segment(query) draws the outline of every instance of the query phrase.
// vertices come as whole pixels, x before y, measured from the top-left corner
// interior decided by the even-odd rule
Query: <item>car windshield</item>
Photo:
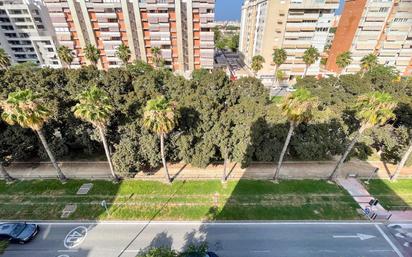
[[[17,223],[12,231],[11,231],[10,235],[13,237],[17,237],[24,229],[26,225],[27,224],[20,223],[18,225]]]

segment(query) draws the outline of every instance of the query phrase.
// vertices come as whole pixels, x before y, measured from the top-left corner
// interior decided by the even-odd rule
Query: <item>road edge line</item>
[[[384,238],[392,248],[397,254],[400,257],[404,257],[404,256],[401,252],[394,244],[385,233],[378,225],[379,224],[375,224],[376,229],[377,229]]]

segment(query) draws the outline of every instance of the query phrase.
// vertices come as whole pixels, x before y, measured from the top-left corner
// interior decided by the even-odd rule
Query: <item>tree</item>
[[[320,55],[316,47],[311,46],[311,47],[305,50],[303,57],[303,61],[305,62],[306,66],[304,72],[303,77],[305,77],[310,66],[311,65],[313,64],[319,59]]]
[[[236,52],[238,50],[239,44],[239,34],[234,34],[236,35],[233,35],[229,38],[228,39],[226,44],[229,49],[233,52]]]
[[[351,52],[347,51],[345,51],[337,56],[336,61],[337,66],[341,69],[338,76],[340,76],[340,75],[345,68],[350,65],[352,61]]]
[[[384,125],[388,120],[392,119],[396,116],[393,111],[396,106],[396,102],[395,102],[390,94],[381,92],[372,92],[367,94],[359,96],[356,103],[354,107],[355,115],[360,123],[359,129],[354,136],[329,178],[331,180],[335,179],[342,165],[353,148],[358,141],[360,137],[366,129],[374,127],[378,125]]]
[[[9,57],[4,49],[0,48],[0,69],[8,69],[8,68],[11,64],[10,57]]]
[[[46,151],[57,173],[59,179],[64,183],[67,179],[56,162],[54,156],[49,147],[43,131],[44,126],[51,116],[51,112],[43,104],[43,99],[42,99],[30,89],[25,90],[19,90],[9,94],[7,100],[2,102],[1,105],[3,112],[1,116],[5,122],[11,125],[17,124],[24,128],[29,128],[36,132]]]
[[[375,67],[378,65],[378,60],[376,55],[372,53],[365,56],[361,59],[361,69],[363,74],[361,75],[363,76],[365,72],[366,72]]]
[[[309,90],[303,88],[299,88],[299,89],[289,95],[282,101],[281,105],[281,109],[283,114],[289,122],[289,131],[286,138],[282,151],[280,155],[277,167],[273,178],[276,180],[280,171],[284,156],[286,152],[295,128],[301,123],[310,121],[313,117],[313,113],[318,105],[318,99],[312,96]]]
[[[164,137],[174,129],[176,125],[176,121],[175,104],[169,102],[164,96],[160,96],[155,99],[149,100],[146,105],[144,112],[143,123],[146,128],[157,134],[160,138],[160,151],[166,177],[168,183],[171,183],[171,179],[168,171],[164,147]]]
[[[98,48],[92,44],[91,43],[87,43],[86,47],[84,48],[84,52],[85,58],[89,60],[92,64],[94,66],[96,66],[100,58],[100,52]]]
[[[263,68],[263,64],[265,61],[265,60],[261,55],[257,55],[252,58],[252,62],[251,67],[255,74],[255,77],[258,72],[259,71]]]
[[[394,173],[391,177],[390,179],[393,181],[395,181],[398,177],[400,173],[401,169],[402,170],[410,156],[411,156],[412,152],[412,139],[411,141],[401,160],[398,164]]]
[[[275,49],[273,53],[273,61],[275,64],[275,77],[276,75],[278,70],[281,65],[286,61],[287,57],[287,51],[282,48],[277,48],[279,49]]]
[[[116,56],[122,61],[123,65],[125,65],[129,62],[131,54],[130,48],[126,45],[123,43],[117,48],[116,52]]]
[[[73,108],[74,116],[84,121],[91,123],[94,127],[98,129],[100,138],[102,140],[105,152],[109,165],[114,181],[117,182],[118,178],[114,170],[112,160],[110,154],[109,148],[105,133],[106,127],[109,120],[110,116],[113,111],[113,107],[110,103],[109,97],[104,91],[100,89],[96,86],[92,86],[81,94],[78,98],[79,102]]]
[[[61,46],[57,49],[57,53],[61,61],[65,64],[70,68],[71,63],[72,63],[74,58],[71,50],[66,46]]]
[[[161,49],[158,47],[154,47],[152,48],[151,49],[152,59],[153,65],[157,68],[163,66],[164,62],[164,61],[161,54]]]

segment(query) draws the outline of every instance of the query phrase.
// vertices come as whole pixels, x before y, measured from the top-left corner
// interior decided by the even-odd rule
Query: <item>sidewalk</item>
[[[317,161],[295,162],[284,162],[279,177],[285,179],[327,179],[336,165],[336,161]],[[110,178],[110,171],[107,162],[60,162],[59,164],[63,172],[70,178],[82,178],[101,179]],[[221,179],[223,171],[223,164],[212,164],[204,168],[198,168],[182,163],[168,164],[169,171],[172,177],[178,180],[197,179]],[[370,162],[354,160],[344,164],[339,177],[347,177],[348,174],[354,174],[361,178],[367,178],[372,175],[378,178],[389,178],[388,174],[392,174],[396,167],[393,165],[385,165],[381,162]],[[275,169],[275,163],[252,163],[248,168],[241,168],[239,163],[229,163],[227,167],[228,179],[272,179]],[[19,162],[7,167],[8,172],[14,177],[22,179],[55,178],[56,173],[52,165],[46,162],[39,163]],[[162,168],[160,167],[150,172],[140,172],[134,177],[137,179],[160,180],[164,179],[164,174]],[[408,167],[403,169],[400,177],[407,178],[412,178],[412,167]],[[376,175],[372,172],[379,167],[379,171]]]
[[[344,189],[348,191],[348,192],[364,211],[366,207],[370,208],[369,203],[370,200],[374,199],[364,187],[357,179],[353,178],[338,178],[337,181]],[[389,212],[379,203],[373,207],[374,212],[378,214],[378,219],[385,219],[385,217],[390,217],[389,221],[412,221],[412,211],[393,211]]]

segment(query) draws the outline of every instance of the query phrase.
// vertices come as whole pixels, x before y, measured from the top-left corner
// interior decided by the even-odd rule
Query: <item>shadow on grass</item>
[[[400,179],[396,181],[374,179],[370,180],[368,185],[365,185],[369,192],[372,196],[379,200],[382,206],[389,211],[397,211],[412,210],[412,179]]]

